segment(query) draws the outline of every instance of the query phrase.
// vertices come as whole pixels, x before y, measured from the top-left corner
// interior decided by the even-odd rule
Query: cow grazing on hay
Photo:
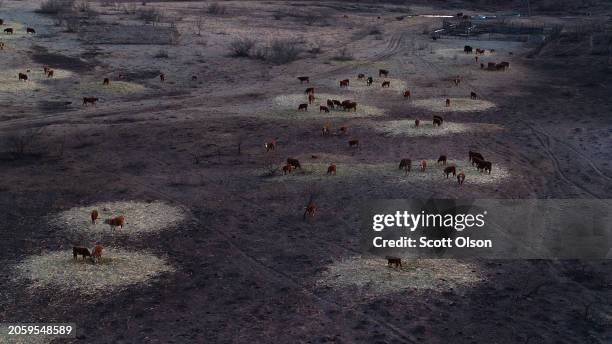
[[[503,61],[498,65],[501,65],[505,71],[506,70],[509,69],[510,64],[508,63],[510,62]]]
[[[287,164],[292,166],[297,169],[297,168],[301,169],[301,166],[299,160],[291,158],[287,158],[286,163],[287,161]]]
[[[96,245],[92,251],[93,251],[92,256],[93,261],[95,262],[99,262],[102,256],[103,247],[101,245],[97,244]]]
[[[266,152],[271,151],[275,151],[275,149],[277,145],[277,139],[275,139],[269,142],[264,143],[264,147],[266,148]]]
[[[401,258],[395,257],[388,256],[384,257],[387,259],[387,264],[389,267],[402,268],[402,265]]]
[[[306,103],[302,103],[304,104],[299,104],[298,109],[298,111],[308,111],[308,104]]]
[[[308,100],[309,104],[313,104],[315,100],[315,98],[314,94],[309,94],[308,96]]]
[[[476,54],[481,55],[485,54],[485,49],[476,48]]]
[[[3,19],[0,19],[0,26],[3,25],[4,25],[4,23]]]
[[[113,230],[117,227],[123,228],[123,227],[125,223],[125,217],[122,215],[119,216],[115,218],[112,218],[105,220],[105,224],[108,224],[111,228],[111,230]]]
[[[314,87],[310,87],[305,90],[305,94],[313,94],[314,96]]]
[[[299,80],[301,84],[305,82],[308,83],[309,83],[309,77],[307,76],[302,76],[298,77],[298,79]]]
[[[97,219],[98,219],[99,215],[98,211],[96,209],[92,210],[92,211],[90,215],[92,223],[93,224],[95,224]]]
[[[330,127],[329,125],[325,125],[322,129],[322,136],[328,136],[330,133]]]
[[[469,53],[471,54],[473,50],[473,48],[471,46],[467,45],[465,45],[464,48],[464,53]]]
[[[379,77],[385,76],[383,77],[388,77],[389,73],[389,71],[385,69],[379,69]]]
[[[328,107],[326,106],[320,106],[320,112],[322,112],[322,111],[326,113],[329,113],[330,111]]]
[[[470,98],[475,100],[475,99],[479,98],[478,97],[476,93],[472,91],[470,94]]]
[[[441,164],[446,165],[447,160],[447,156],[445,155],[440,155],[437,161],[437,164],[443,163]]]
[[[4,50],[5,44],[2,42],[0,42],[0,50]]]
[[[81,255],[83,259],[84,261],[85,259],[85,257],[91,257],[91,253],[90,252],[87,248],[83,247],[73,247],[73,254],[74,260],[77,260],[79,254],[80,255]]]
[[[418,129],[420,122],[421,121],[417,118],[416,120],[415,118],[415,127],[417,127]]]
[[[440,126],[442,125],[444,120],[443,117],[436,115],[434,115],[433,118],[432,122],[433,126]]]
[[[340,135],[344,135],[348,134],[348,127],[346,126],[341,126],[339,130]]]
[[[29,34],[34,34],[36,33],[35,29],[31,28],[32,27],[27,27],[26,29],[26,33]]]
[[[348,101],[350,102],[343,103],[344,110],[348,111],[353,110],[353,111],[357,111],[357,104],[356,102],[352,102]]]
[[[427,162],[426,160],[422,160],[420,163],[420,166],[421,172],[425,172],[427,166]]]
[[[326,103],[328,108],[330,109],[334,109],[334,104],[333,100],[329,99],[327,99]]]
[[[83,97],[83,104],[85,107],[88,103],[89,104],[95,105],[95,104],[99,99],[96,97]]]
[[[349,87],[350,80],[348,79],[344,79],[339,82],[339,84],[341,88],[344,87]]]
[[[166,74],[162,73],[159,75],[160,81],[160,82],[164,82],[165,80],[165,75]]]
[[[109,85],[110,83],[110,82],[109,78],[104,78],[103,81],[103,85]]]
[[[327,175],[336,175],[337,169],[337,168],[335,164],[331,164],[328,168],[327,171]]]
[[[481,63],[480,66],[481,69],[484,69],[485,67],[484,63]]]
[[[470,163],[471,162],[472,162],[476,159],[485,161],[483,155],[477,152],[471,151],[471,149],[468,153]]]
[[[487,65],[487,70],[496,70],[496,63],[494,62],[488,62]]]
[[[445,168],[444,169],[444,173],[446,176],[446,178],[449,178],[449,176],[452,172],[453,176],[456,176],[456,167],[454,166],[449,166]]]
[[[492,167],[492,163],[488,161],[478,160],[477,163],[477,167],[478,171],[483,172],[488,172],[490,175],[491,173]]]
[[[465,174],[462,172],[460,172],[457,176],[457,180],[459,185],[462,185],[464,182],[465,178]]]
[[[54,77],[54,70],[52,69],[48,69],[47,74],[47,78],[51,78]]]
[[[405,174],[409,174],[407,173],[411,171],[411,160],[409,159],[401,159],[399,166],[399,169],[402,170],[402,168],[405,172]]]
[[[333,100],[332,101],[334,105],[334,107],[342,107],[342,102],[341,102],[338,100],[335,99]]]
[[[450,107],[451,103],[451,100],[447,98],[445,101],[445,105],[446,107]]]
[[[352,147],[359,148],[360,145],[359,140],[350,140],[348,141],[349,147]]]
[[[27,81],[28,79],[28,78],[27,74],[23,73],[18,73],[18,80],[22,80]]]
[[[295,168],[295,167],[289,164],[282,166],[283,175],[286,175],[288,173],[290,174]]]
[[[359,73],[361,74],[358,74],[357,78],[360,80],[364,79],[365,78],[365,74]]]
[[[307,216],[314,217],[317,209],[317,207],[316,205],[311,199],[306,207],[303,217],[304,221],[305,220]]]
[[[411,98],[411,94],[410,90],[405,90],[403,95],[405,99],[406,98]]]
[[[390,86],[390,81],[383,81],[381,85],[382,88],[389,88]]]
[[[373,79],[370,75],[367,79],[366,84],[367,86],[371,86],[373,82]]]
[[[13,28],[8,28],[4,29],[5,34],[13,34],[14,32]]]

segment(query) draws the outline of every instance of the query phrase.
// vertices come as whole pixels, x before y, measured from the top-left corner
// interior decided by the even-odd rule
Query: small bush
[[[154,56],[154,58],[168,58],[169,56],[168,51],[164,49],[161,49],[157,51],[157,52]]]
[[[207,11],[208,14],[217,15],[222,15],[226,13],[227,11],[227,7],[218,3],[213,3],[208,6]]]
[[[288,63],[294,61],[298,59],[301,52],[301,50],[297,44],[289,40],[274,40],[270,46],[269,51],[269,55],[267,60],[273,63],[280,64]]]
[[[352,54],[348,49],[347,47],[344,47],[339,53],[332,58],[333,60],[340,61],[350,61],[354,59],[353,55]]]
[[[147,8],[142,8],[137,10],[137,17],[141,20],[148,22],[155,23],[161,21],[162,17],[162,15],[161,11],[154,7],[145,7]]]
[[[73,11],[75,0],[44,0],[41,4],[39,8],[36,12],[44,14],[54,15],[70,13]]]
[[[250,55],[251,51],[255,45],[254,40],[247,38],[240,38],[236,39],[230,43],[230,50],[231,56],[236,57],[247,57]]]

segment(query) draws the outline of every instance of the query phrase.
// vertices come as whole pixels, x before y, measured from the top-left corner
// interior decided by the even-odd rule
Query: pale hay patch
[[[428,98],[426,99],[417,99],[412,102],[414,106],[426,109],[435,112],[468,112],[483,111],[495,107],[496,105],[489,101],[477,99],[461,98],[449,98],[451,101],[450,107],[446,107],[445,102],[446,98]]]
[[[26,26],[21,23],[13,21],[5,21],[3,26],[0,26],[0,41],[7,41],[19,39],[37,35],[27,34],[26,31]],[[14,34],[7,34],[3,31],[7,28],[14,28]]]
[[[260,115],[265,116],[272,116],[293,119],[310,119],[315,118],[319,119],[344,117],[349,118],[377,116],[384,115],[384,110],[373,106],[369,106],[359,102],[359,100],[354,97],[330,94],[323,94],[315,93],[315,102],[308,105],[308,111],[298,111],[298,106],[303,103],[308,103],[308,99],[306,94],[297,94],[281,95],[272,99],[272,108],[266,108],[259,111]],[[348,99],[357,102],[357,111],[334,110],[330,109],[330,113],[320,112],[318,107],[322,105],[326,106],[327,99],[335,99],[341,101]]]
[[[87,82],[79,83],[76,87],[75,93],[85,96],[93,95],[94,96],[103,95],[126,94],[142,92],[147,89],[141,84],[123,81],[110,81],[110,85],[103,85],[101,80],[98,82]]]
[[[365,79],[359,80],[356,76],[348,79],[350,80],[348,88],[342,88],[342,90],[345,90],[357,92],[370,92],[374,91],[395,96],[399,95],[403,96],[403,92],[408,88],[406,82],[399,79],[392,78],[378,77],[372,74],[373,80],[372,86],[367,86],[367,79],[368,75],[367,73]],[[390,81],[390,86],[387,88],[382,88],[382,81]],[[339,88],[339,80],[334,80],[331,85]]]
[[[415,127],[414,119],[407,119],[405,120],[398,120],[379,122],[373,122],[370,126],[376,131],[393,136],[405,136],[409,137],[428,136],[441,136],[472,132],[478,132],[478,133],[502,130],[501,126],[495,124],[479,123],[460,123],[444,121],[441,127],[434,126],[430,119],[420,119],[419,127]]]

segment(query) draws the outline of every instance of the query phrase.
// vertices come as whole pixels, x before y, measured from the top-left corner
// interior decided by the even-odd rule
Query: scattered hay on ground
[[[149,203],[145,202],[123,201],[118,202],[109,202],[94,204],[83,207],[75,207],[55,215],[51,216],[49,222],[53,225],[66,230],[76,232],[85,232],[94,234],[98,234],[106,232],[111,232],[110,226],[104,223],[105,219],[116,217],[120,215],[124,216],[126,222],[123,229],[118,228],[112,232],[117,234],[136,235],[171,229],[183,221],[186,216],[185,212],[179,208],[165,203],[157,201]],[[96,224],[91,223],[90,213],[95,208],[99,213],[99,218]]]
[[[303,103],[308,103],[308,99],[306,94],[291,94],[278,96],[274,98],[271,108],[262,109],[258,112],[263,116],[271,116],[295,119],[306,119],[317,118],[319,119],[339,117],[345,117],[349,118],[362,117],[379,116],[384,115],[384,110],[373,106],[365,105],[353,97],[349,97],[341,95],[325,94],[315,94],[316,99],[314,103],[308,105],[308,111],[298,111],[298,106]],[[320,112],[318,107],[322,105],[326,106],[327,99],[335,99],[341,101],[348,99],[357,102],[357,111],[345,111],[340,109],[334,110],[330,109],[330,113]]]
[[[373,79],[373,82],[371,86],[367,86],[366,80],[369,75],[367,73],[364,79],[360,80],[356,77],[347,78],[350,80],[348,88],[342,88],[345,90],[356,92],[368,92],[377,91],[385,93],[394,94],[398,94],[403,96],[403,92],[408,88],[407,83],[399,79],[380,77],[372,75]],[[339,80],[334,80],[331,82],[331,86],[339,88]],[[391,85],[387,88],[382,88],[382,81],[389,81]]]
[[[60,79],[69,77],[73,74],[69,71],[61,69],[54,69],[54,78],[47,78],[42,68],[30,68],[27,73],[28,68],[24,68],[22,69],[13,69],[5,70],[0,73],[0,92],[19,92],[31,90],[38,90],[46,88],[43,81],[47,80]],[[28,81],[23,81],[18,78],[19,73],[25,73],[28,77]]]
[[[497,131],[503,129],[499,125],[483,123],[458,123],[445,121],[440,127],[434,126],[431,119],[422,119],[418,127],[415,126],[414,119],[407,119],[405,120],[398,120],[379,122],[372,122],[371,127],[375,130],[393,136],[406,136],[410,137],[425,136],[441,136],[471,132],[477,132],[479,133]]]
[[[14,267],[17,278],[30,280],[30,287],[37,289],[51,289],[66,292],[77,292],[83,294],[94,295],[137,284],[145,283],[161,273],[172,272],[176,270],[163,259],[144,251],[136,251],[110,247],[105,247],[100,262],[95,264],[89,259],[84,260],[80,257],[74,261],[72,250],[56,251],[28,257]]]
[[[403,268],[394,268],[387,266],[387,260],[378,258],[350,257],[344,260],[335,262],[329,265],[316,282],[317,285],[337,289],[356,287],[365,294],[373,296],[396,292],[406,289],[429,289],[439,291],[474,285],[484,280],[475,265],[454,260],[446,259],[433,259],[403,260]]]
[[[36,35],[27,34],[26,30],[26,26],[21,23],[13,21],[8,21],[4,20],[4,25],[0,26],[0,37],[1,41],[7,41],[19,39],[28,37]],[[13,34],[6,34],[3,30],[7,28],[13,28],[14,32]]]
[[[489,101],[477,99],[461,98],[449,98],[451,101],[450,107],[446,107],[445,102],[446,98],[429,98],[425,99],[417,99],[412,102],[414,106],[427,109],[428,110],[436,112],[462,112],[483,111],[495,107],[495,104]]]
[[[81,94],[85,96],[92,95],[96,96],[101,95],[128,94],[142,92],[146,89],[143,85],[137,83],[122,81],[111,81],[109,85],[103,85],[101,80],[98,82],[86,82],[80,83],[75,87],[78,88],[74,91],[78,94]]]

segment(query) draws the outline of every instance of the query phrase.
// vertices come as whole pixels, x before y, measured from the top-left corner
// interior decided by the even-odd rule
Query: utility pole
[[[531,17],[531,13],[530,0],[526,0],[527,2],[528,16]]]

